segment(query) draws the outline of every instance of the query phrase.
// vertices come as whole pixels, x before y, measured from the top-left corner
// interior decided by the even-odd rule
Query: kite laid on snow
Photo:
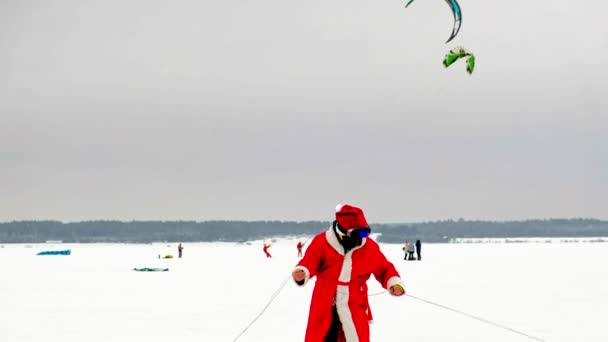
[[[475,66],[475,56],[469,51],[462,47],[456,47],[451,49],[449,53],[444,56],[443,64],[446,68],[448,67],[458,60],[463,58],[467,58],[466,62],[467,66],[466,69],[469,74],[473,73]]]
[[[445,0],[445,1],[450,7],[453,13],[454,19],[454,24],[452,32],[449,38],[446,42],[447,43],[451,41],[458,33],[460,29],[462,22],[462,14],[460,6],[456,0]],[[414,0],[409,0],[405,7],[407,8]]]

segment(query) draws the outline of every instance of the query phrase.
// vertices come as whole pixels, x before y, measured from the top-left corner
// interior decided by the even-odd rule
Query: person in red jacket
[[[263,250],[267,258],[271,258],[272,256],[268,251],[269,247],[271,246],[270,243],[264,243],[264,245]]]
[[[301,241],[298,241],[297,247],[298,253],[298,257],[302,257],[302,249],[304,245]]]
[[[316,281],[311,301],[305,342],[370,342],[369,322],[373,319],[368,301],[367,281],[372,274],[391,295],[398,296],[405,294],[404,286],[399,274],[393,264],[387,260],[376,242],[368,237],[371,231],[361,209],[350,205],[339,205],[336,209],[336,219],[328,230],[315,236],[307,249],[305,254],[292,273],[293,280],[300,286],[305,285],[311,278],[316,276]]]

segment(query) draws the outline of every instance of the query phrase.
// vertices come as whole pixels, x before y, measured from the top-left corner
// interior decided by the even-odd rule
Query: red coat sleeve
[[[387,289],[393,285],[398,284],[404,287],[402,281],[398,272],[394,266],[385,256],[380,249],[378,244],[374,240],[372,243],[374,246],[376,263],[373,272],[374,276],[383,287],[383,288]]]
[[[314,237],[312,241],[306,251],[303,257],[294,269],[300,269],[304,271],[306,276],[304,282],[297,285],[303,285],[307,283],[309,279],[313,277],[318,273],[323,261],[324,257],[324,248],[327,243],[325,237],[325,232],[324,232]]]

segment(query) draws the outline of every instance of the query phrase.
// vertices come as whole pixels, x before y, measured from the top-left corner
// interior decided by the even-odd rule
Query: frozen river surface
[[[183,259],[158,259],[158,255],[177,254],[176,244],[150,244],[146,245],[106,244],[4,245],[0,250],[0,266],[3,271],[0,283],[0,342],[99,342],[122,341],[169,342],[231,342],[255,319],[287,277],[298,260],[294,240],[278,240],[270,248],[273,258],[264,258],[261,241],[248,244],[222,243],[186,243]],[[374,322],[371,326],[372,341],[461,342],[520,342],[536,340],[416,299],[420,298],[500,324],[545,341],[558,342],[606,342],[608,313],[608,243],[477,243],[473,244],[423,244],[423,261],[404,261],[400,245],[382,244],[381,248],[400,271],[410,297],[395,298],[386,294],[372,276],[369,282]],[[265,312],[236,341],[263,342],[303,341],[313,281],[301,289],[289,281]],[[37,251],[71,249],[71,256],[36,256]],[[133,267],[167,267],[169,272],[134,272]]]

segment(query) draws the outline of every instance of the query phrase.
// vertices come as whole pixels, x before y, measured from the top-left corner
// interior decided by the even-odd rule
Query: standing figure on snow
[[[402,249],[404,252],[404,260],[407,260],[409,244],[409,241],[407,240],[405,240],[405,243],[403,248]]]
[[[339,205],[336,209],[336,219],[328,230],[315,236],[309,246],[304,256],[292,273],[293,280],[300,286],[305,285],[313,276],[317,277],[311,301],[305,342],[370,342],[369,322],[373,319],[368,301],[367,281],[372,274],[392,296],[402,296],[405,292],[403,282],[394,266],[381,252],[378,244],[369,237],[371,231],[361,209],[350,205]]]
[[[298,253],[298,257],[302,257],[302,249],[304,245],[301,241],[298,241],[297,247]]]
[[[419,240],[417,240],[415,244],[416,246],[417,260],[421,260],[421,241]]]
[[[263,250],[267,258],[271,258],[272,256],[268,251],[269,247],[271,246],[270,243],[264,243],[264,245]]]
[[[416,247],[414,243],[410,243],[409,242],[407,251],[408,253],[408,260],[415,260],[414,253],[416,249]]]
[[[178,248],[178,257],[181,258],[182,258],[182,252],[184,248],[181,243],[179,243]]]

